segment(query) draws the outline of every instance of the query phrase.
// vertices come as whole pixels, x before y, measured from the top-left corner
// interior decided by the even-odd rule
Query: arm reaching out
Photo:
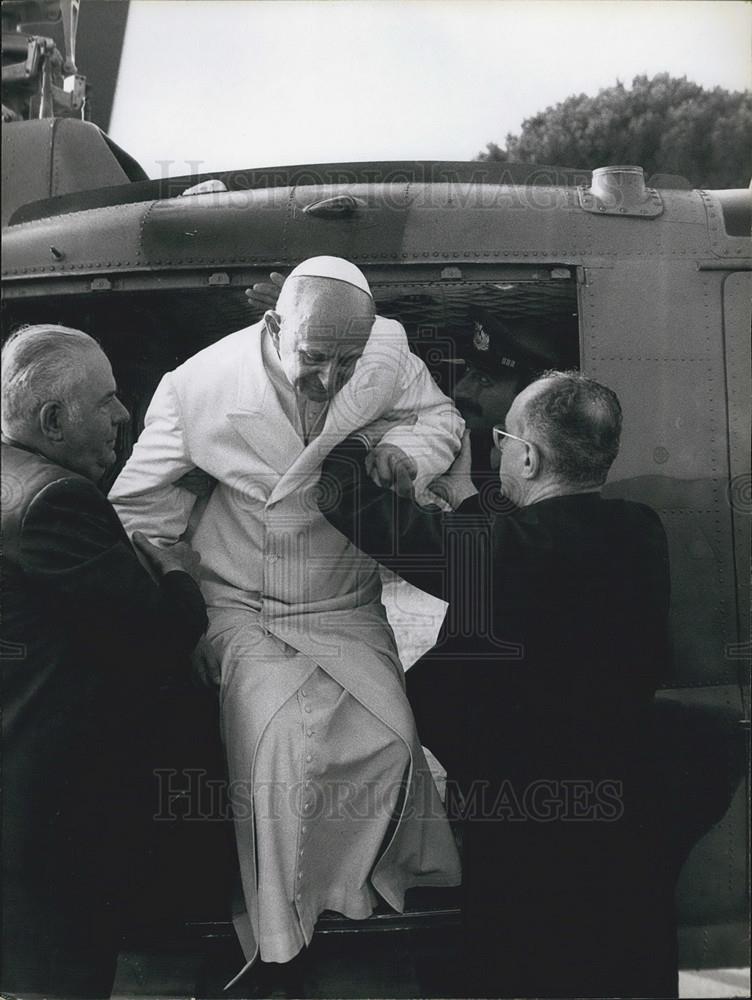
[[[79,478],[59,481],[44,489],[30,507],[23,524],[20,551],[22,568],[49,595],[50,605],[68,621],[79,621],[89,647],[96,647],[107,664],[109,650],[131,650],[134,669],[150,670],[160,657],[190,652],[207,626],[205,607],[199,589],[186,570],[198,557],[181,549],[171,555],[158,556],[151,566],[151,579],[125,536],[114,511],[94,485]]]
[[[385,448],[399,449],[410,461],[412,472],[408,473],[404,463],[394,463],[395,475],[393,483],[403,495],[410,484],[406,476],[411,479],[416,498],[423,503],[431,501],[429,486],[432,480],[447,470],[460,450],[464,422],[450,399],[443,394],[434,381],[423,361],[414,354],[408,353],[400,393],[389,412],[382,418],[388,427],[374,447],[374,458],[369,461],[369,472],[379,471],[384,462],[379,460],[379,452]],[[382,486],[390,485],[390,481],[382,476],[374,477]],[[369,436],[368,426],[364,432]]]
[[[127,531],[140,530],[149,538],[164,544],[173,544],[179,540],[186,530],[196,496],[191,490],[178,484],[178,480],[196,467],[191,459],[177,393],[170,374],[166,374],[160,383],[147,411],[144,429],[129,459],[110,492],[110,499]]]
[[[430,484],[431,491],[448,504],[451,510],[457,510],[465,501],[478,494],[471,477],[472,456],[470,432],[465,430],[462,437],[462,443],[460,451],[449,469]]]
[[[365,473],[364,463],[367,447],[361,440],[351,438],[334,448],[323,464],[321,480],[329,487],[322,492],[321,510],[328,521],[357,547],[413,584],[443,599],[448,599],[452,585],[450,581],[456,566],[473,559],[475,546],[481,553],[487,546],[492,524],[480,508],[475,489],[467,473],[469,445],[463,452],[446,478],[445,495],[460,506],[456,513],[422,509],[413,499],[400,497],[393,492],[375,485]],[[456,536],[456,544],[449,542],[453,532]]]
[[[153,578],[158,580],[169,572],[182,572],[188,574],[197,584],[199,581],[198,569],[200,562],[200,556],[185,542],[179,542],[166,548],[159,547],[151,543],[141,531],[134,531],[131,540],[135,551],[141,562]]]

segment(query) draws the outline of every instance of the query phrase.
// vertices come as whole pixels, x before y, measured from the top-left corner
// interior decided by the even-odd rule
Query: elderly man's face
[[[338,335],[336,330],[321,329],[316,326],[283,322],[280,329],[279,350],[281,363],[287,377],[295,389],[313,401],[323,402],[333,397],[352,375],[355,365],[365,346],[365,339],[348,338],[346,334]]]
[[[102,351],[96,348],[80,351],[80,378],[73,392],[73,398],[62,408],[60,417],[62,436],[61,459],[67,467],[95,481],[99,480],[114,463],[116,458],[115,447],[118,427],[129,419],[129,413],[116,396],[117,390],[110,363]]]
[[[511,375],[502,375],[495,377],[468,364],[465,374],[455,387],[454,400],[469,430],[488,430],[504,421],[517,391],[517,378]]]
[[[367,294],[345,283],[329,279],[301,278],[285,284],[275,310],[267,313],[267,325],[274,336],[284,372],[295,389],[311,400],[322,402],[332,398],[352,375],[356,363],[365,348],[374,318],[373,301]]]

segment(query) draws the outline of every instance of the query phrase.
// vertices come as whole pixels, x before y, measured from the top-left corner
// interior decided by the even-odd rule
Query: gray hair
[[[616,392],[578,371],[551,371],[543,374],[534,384],[540,383],[540,389],[526,404],[523,415],[526,431],[532,430],[546,447],[545,457],[549,470],[561,480],[572,485],[601,485],[606,479],[610,467],[618,454],[622,421],[622,411]]]
[[[2,422],[4,430],[11,434],[14,430],[31,428],[37,421],[41,408],[46,402],[58,401],[75,410],[75,400],[71,398],[73,389],[81,376],[77,361],[83,349],[100,348],[96,340],[82,331],[56,324],[40,324],[22,327],[13,333],[2,348]]]

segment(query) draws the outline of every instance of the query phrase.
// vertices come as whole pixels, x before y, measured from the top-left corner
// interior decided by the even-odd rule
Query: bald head
[[[280,293],[276,309],[282,318],[293,317],[324,333],[328,328],[337,337],[352,336],[367,340],[375,315],[374,303],[370,294],[350,283],[327,277],[293,277],[286,280]]]
[[[293,273],[284,283],[275,309],[267,312],[265,318],[267,328],[275,340],[285,374],[293,386],[309,398],[319,401],[331,398],[348,379],[365,347],[375,319],[374,301],[369,293],[349,282],[330,277],[299,275]]]

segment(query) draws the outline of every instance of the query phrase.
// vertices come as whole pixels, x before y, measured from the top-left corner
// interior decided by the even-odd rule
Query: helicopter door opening
[[[57,322],[83,329],[97,339],[110,358],[123,401],[131,413],[131,423],[122,428],[113,480],[127,458],[141,430],[148,403],[162,375],[213,342],[262,318],[262,309],[251,307],[243,291],[249,284],[267,279],[267,269],[258,269],[251,273],[234,275],[226,287],[207,287],[205,274],[194,278],[198,287],[165,287],[165,276],[153,276],[162,287],[28,297],[3,304],[5,336],[22,323]],[[541,332],[554,346],[551,367],[578,367],[579,360],[576,268],[564,267],[474,267],[472,280],[440,280],[435,270],[425,277],[405,267],[368,275],[379,314],[402,322],[413,350],[423,359],[442,390],[450,397],[463,374],[474,340],[492,335],[499,324],[513,331],[520,326]]]
[[[402,283],[372,283],[378,314],[401,321],[412,347],[426,363],[443,391],[452,397],[457,382],[462,378],[467,364],[482,351],[492,349],[492,340],[508,332],[513,339],[521,330],[530,342],[548,343],[545,368],[570,368],[579,366],[577,287],[572,268],[552,268],[547,271],[556,277],[527,277],[522,269],[510,269],[507,274],[495,268],[492,276],[485,280]]]

